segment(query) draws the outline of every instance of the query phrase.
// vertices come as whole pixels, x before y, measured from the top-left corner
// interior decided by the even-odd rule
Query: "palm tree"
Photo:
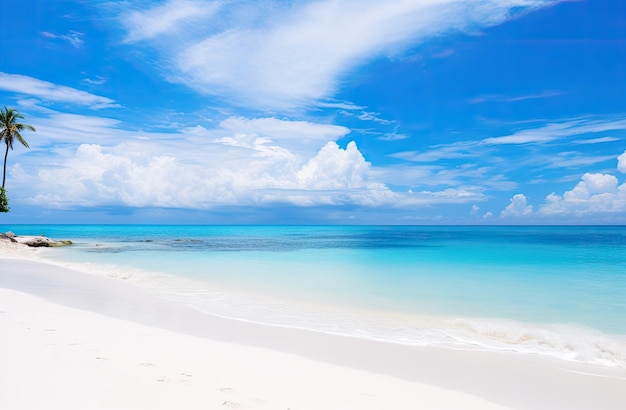
[[[36,131],[33,126],[16,122],[19,119],[25,118],[16,110],[12,108],[7,108],[5,105],[4,110],[0,110],[0,142],[3,138],[7,146],[4,158],[4,163],[2,185],[3,191],[5,186],[7,158],[9,149],[13,149],[13,144],[15,138],[23,145],[29,149],[29,146],[25,139],[21,136],[20,131],[27,129],[31,131]]]

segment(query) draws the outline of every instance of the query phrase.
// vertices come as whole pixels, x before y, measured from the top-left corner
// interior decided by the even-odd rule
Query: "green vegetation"
[[[6,194],[6,190],[4,188],[0,187],[0,213],[9,212],[10,208],[8,204],[8,199]]]

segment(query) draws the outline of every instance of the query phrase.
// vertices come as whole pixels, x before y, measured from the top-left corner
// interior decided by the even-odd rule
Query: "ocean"
[[[90,273],[128,280],[166,298],[178,300],[206,313],[235,319],[409,345],[439,345],[453,348],[508,351],[601,365],[626,367],[626,227],[446,226],[190,226],[152,225],[2,225],[0,230],[75,241],[73,247],[41,249],[41,257]]]

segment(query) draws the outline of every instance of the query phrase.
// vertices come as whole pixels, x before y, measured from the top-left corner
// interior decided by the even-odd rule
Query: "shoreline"
[[[31,259],[32,252],[22,252],[18,256],[8,249],[0,247],[0,288],[11,289],[2,291],[2,318],[20,311],[15,301],[23,300],[24,306],[44,305],[40,310],[47,313],[56,311],[71,323],[70,329],[85,338],[95,337],[94,344],[101,338],[96,330],[80,329],[86,319],[96,322],[109,322],[106,327],[118,326],[122,322],[133,331],[166,332],[179,340],[178,345],[200,340],[222,352],[234,348],[241,351],[228,357],[234,369],[271,356],[272,360],[259,368],[271,373],[274,361],[282,363],[285,370],[274,377],[286,386],[283,398],[280,392],[273,392],[272,404],[246,403],[253,408],[287,408],[274,406],[280,400],[291,396],[291,408],[347,408],[359,402],[358,408],[388,408],[362,391],[364,386],[349,379],[369,376],[376,380],[376,398],[384,397],[386,402],[411,403],[437,408],[455,406],[460,408],[536,408],[620,408],[626,400],[626,371],[535,357],[523,357],[505,353],[465,350],[437,347],[405,346],[288,328],[268,326],[211,316],[174,301],[162,299],[122,280],[89,275]],[[318,390],[319,383],[345,373],[339,380],[348,401],[335,407],[332,401],[340,393]],[[299,388],[295,385],[303,383],[300,377],[308,377],[311,365],[316,368],[317,385]],[[191,360],[198,355],[209,354],[191,350],[176,352],[176,360]],[[97,370],[97,363],[83,361],[95,380],[102,376]],[[11,370],[5,368],[1,372],[10,383],[28,383],[8,377]],[[233,381],[248,377],[235,370]],[[263,383],[264,376],[258,373],[252,382]],[[137,377],[138,369],[129,368],[129,377]],[[0,343],[14,343],[20,347],[19,341],[10,338]],[[240,355],[250,356],[254,350],[254,359],[241,359]],[[402,393],[395,390],[399,386],[410,391]],[[64,354],[71,354],[71,347],[65,346]],[[300,391],[294,398],[287,391]],[[34,352],[27,350],[21,354],[27,356]],[[171,347],[160,346],[171,354]],[[51,320],[42,315],[41,321]],[[361,402],[365,396],[372,400]],[[128,353],[123,346],[120,353]],[[32,367],[31,372],[42,371]],[[410,393],[419,390],[421,395]]]
[[[501,318],[490,313],[499,311],[493,305],[489,314],[484,316],[408,311],[387,306],[367,305],[357,299],[357,305],[350,298],[354,295],[344,294],[348,299],[337,299],[286,292],[277,283],[278,290],[266,287],[267,282],[251,288],[250,283],[240,286],[220,280],[203,281],[185,274],[172,273],[171,268],[147,267],[137,263],[117,264],[115,260],[104,260],[98,252],[71,261],[63,256],[72,249],[33,251],[44,262],[93,275],[122,279],[160,297],[177,301],[205,313],[227,319],[248,322],[259,325],[284,327],[412,346],[439,346],[464,350],[484,350],[559,359],[570,362],[626,369],[626,334],[608,333],[599,328],[565,320],[560,322],[525,321],[515,318]],[[222,261],[210,268],[219,271],[228,271],[229,267]],[[242,272],[239,262],[230,260],[236,276]],[[95,245],[89,242],[78,242],[79,247]],[[99,246],[121,246],[118,243]],[[190,268],[178,266],[178,270]]]

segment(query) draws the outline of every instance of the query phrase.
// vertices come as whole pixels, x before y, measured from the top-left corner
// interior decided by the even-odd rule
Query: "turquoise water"
[[[96,273],[128,279],[166,297],[178,299],[208,313],[269,324],[296,327],[399,343],[452,345],[544,354],[571,360],[626,366],[626,231],[624,227],[478,227],[270,226],[23,225],[0,226],[0,230],[76,241],[75,247],[44,250],[41,256]]]

